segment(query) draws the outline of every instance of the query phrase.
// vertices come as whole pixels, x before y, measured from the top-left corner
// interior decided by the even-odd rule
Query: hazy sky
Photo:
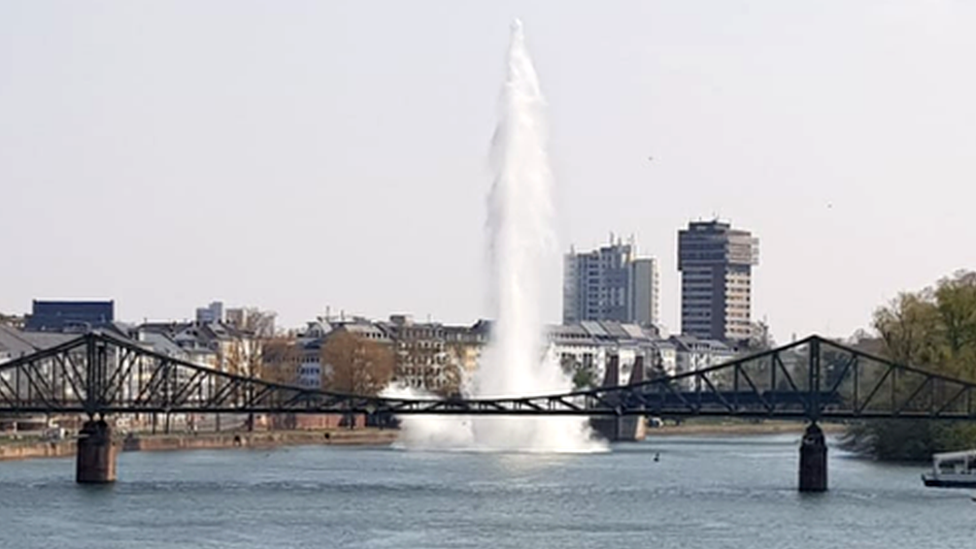
[[[487,161],[511,18],[521,17],[549,105],[561,242],[585,248],[605,242],[610,232],[636,236],[641,252],[662,259],[663,320],[672,330],[679,327],[675,232],[691,219],[721,216],[761,237],[761,264],[754,272],[754,317],[767,317],[780,341],[811,332],[846,335],[869,322],[872,309],[901,290],[920,288],[957,269],[976,266],[976,3],[967,0],[681,1],[526,2],[312,1],[57,2],[5,0],[0,9],[0,312],[27,312],[32,298],[115,298],[118,316],[128,320],[186,318],[211,299],[277,310],[282,323],[295,326],[327,308],[378,317],[402,311],[454,322],[470,322],[484,314],[486,196],[491,179]],[[559,319],[558,280],[546,306],[548,318]]]

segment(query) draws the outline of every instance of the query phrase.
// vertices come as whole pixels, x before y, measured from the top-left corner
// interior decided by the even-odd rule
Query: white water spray
[[[541,275],[546,259],[558,261],[553,227],[552,180],[546,149],[547,134],[544,115],[545,103],[534,67],[525,46],[521,23],[517,20],[513,23],[508,58],[507,76],[502,92],[498,124],[491,143],[491,161],[494,177],[488,203],[489,252],[491,265],[490,298],[495,320],[489,344],[481,358],[479,368],[465,393],[472,397],[496,397],[550,394],[568,391],[573,386],[554,356],[543,356],[541,302]],[[429,447],[483,450],[543,452],[576,452],[599,451],[606,446],[595,441],[585,418],[478,416],[466,418],[430,418],[409,416],[403,420],[404,433],[401,442],[408,447]]]

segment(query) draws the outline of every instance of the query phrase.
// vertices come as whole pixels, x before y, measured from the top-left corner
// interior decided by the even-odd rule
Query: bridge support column
[[[828,468],[827,455],[827,449],[825,437],[818,425],[814,422],[808,426],[803,436],[800,448],[799,481],[799,492],[822,492],[827,491]]]
[[[76,482],[82,484],[102,484],[114,482],[116,478],[116,451],[112,444],[112,428],[103,420],[89,420],[82,426],[77,443],[76,468]]]

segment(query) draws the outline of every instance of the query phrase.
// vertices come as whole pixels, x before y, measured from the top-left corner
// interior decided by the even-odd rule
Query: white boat
[[[976,450],[936,454],[933,455],[933,472],[922,474],[922,479],[925,486],[932,487],[955,488],[976,488]]]

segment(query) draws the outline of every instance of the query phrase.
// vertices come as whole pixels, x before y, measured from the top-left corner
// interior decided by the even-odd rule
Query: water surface
[[[884,465],[850,458],[835,448],[830,453],[830,493],[804,496],[796,493],[797,443],[796,436],[734,437],[670,437],[614,447],[612,453],[581,455],[498,454],[405,452],[386,448],[323,447],[122,454],[119,459],[119,482],[110,487],[77,487],[73,482],[73,459],[56,459],[0,463],[0,548],[164,548],[189,547],[254,549],[272,547],[433,548],[439,547],[560,548],[652,547],[657,548],[923,548],[972,547],[976,542],[976,503],[970,502],[970,491],[925,489],[919,481],[920,467]]]

